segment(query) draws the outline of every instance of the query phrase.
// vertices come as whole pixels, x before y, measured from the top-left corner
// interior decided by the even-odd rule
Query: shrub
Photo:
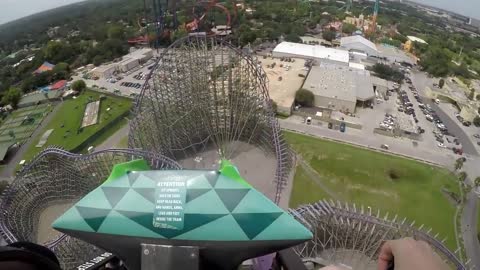
[[[438,84],[439,88],[443,88],[443,87],[445,83],[444,79],[440,79]]]
[[[480,127],[480,117],[478,116],[476,116],[473,121],[473,123],[476,127]]]
[[[308,90],[304,89],[301,89],[297,91],[295,97],[295,102],[305,107],[312,107],[314,102],[314,96],[312,92]]]

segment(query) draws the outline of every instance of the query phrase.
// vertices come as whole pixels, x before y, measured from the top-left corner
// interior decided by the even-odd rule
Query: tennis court
[[[40,104],[40,105],[23,108],[14,111],[1,123],[0,128],[0,143],[15,142],[22,144],[31,136],[34,131],[43,120],[46,115],[51,111],[51,106],[48,104]]]

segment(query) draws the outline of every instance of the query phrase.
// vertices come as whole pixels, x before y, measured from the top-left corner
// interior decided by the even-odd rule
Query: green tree
[[[460,182],[464,182],[468,176],[466,172],[463,171],[458,174],[458,179]]]
[[[179,27],[177,30],[173,31],[172,37],[171,40],[173,42],[188,35],[188,33],[184,27]]]
[[[479,101],[480,101],[480,95],[479,93],[476,97],[476,100]]]
[[[442,79],[444,78],[440,79],[438,85],[440,89],[442,89],[445,83],[444,79]]]
[[[471,89],[471,91],[468,97],[470,100],[474,100],[475,96],[475,89]]]
[[[123,27],[119,25],[113,25],[109,27],[107,33],[108,38],[113,39],[119,39],[121,40],[125,38],[125,35]]]
[[[463,166],[465,160],[463,159],[465,158],[458,158],[455,162],[455,170],[460,170]]]
[[[480,177],[476,177],[474,181],[474,183],[475,187],[479,187],[480,185]]]
[[[17,88],[11,87],[3,96],[1,100],[2,105],[6,105],[10,104],[14,107],[16,107],[21,98],[22,94],[21,90]]]
[[[244,46],[255,41],[257,37],[255,32],[250,30],[245,32],[244,32],[240,34],[240,43],[243,47]]]
[[[346,23],[344,23],[342,27],[342,32],[347,34],[351,34],[357,30],[356,26],[352,24]]]
[[[13,130],[11,128],[8,133],[9,136],[13,139],[15,139],[15,134]]]
[[[480,127],[480,116],[476,116],[473,120],[473,123],[476,127]]]
[[[68,64],[64,62],[59,62],[61,63],[56,64],[53,70],[53,77],[57,80],[61,79],[65,79],[69,76],[70,68]]]
[[[336,35],[336,32],[329,30],[327,30],[322,33],[323,40],[324,39],[331,42],[331,41],[335,39]]]
[[[71,45],[62,41],[49,41],[43,51],[45,58],[47,61],[51,61],[52,63],[65,62],[70,62],[76,55],[76,54]]]
[[[86,85],[85,81],[81,80],[76,80],[78,81],[73,82],[71,86],[72,89],[79,92],[83,91],[86,87]]]
[[[294,33],[290,33],[286,35],[285,40],[286,41],[291,42],[300,43],[302,42],[301,38],[296,34]]]
[[[93,57],[92,62],[94,66],[99,66],[104,62],[104,58],[100,55],[95,55],[97,56]]]
[[[372,67],[373,72],[379,77],[383,79],[394,81],[398,83],[401,83],[404,78],[405,75],[399,70],[386,64],[378,63]]]
[[[295,102],[305,107],[312,107],[314,103],[314,94],[310,91],[306,89],[301,89],[297,91],[295,95]]]

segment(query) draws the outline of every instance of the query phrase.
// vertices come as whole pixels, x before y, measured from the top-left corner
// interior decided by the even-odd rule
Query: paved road
[[[102,150],[114,148],[118,148],[118,145],[122,139],[128,136],[129,129],[129,125],[127,124],[124,126],[116,132],[110,137],[98,146],[96,148],[97,151]]]
[[[348,143],[354,144],[372,149],[381,150],[380,148],[381,144],[387,144],[391,147],[388,153],[396,154],[444,166],[448,168],[452,168],[455,158],[454,153],[439,154],[438,149],[430,149],[426,147],[421,147],[421,145],[414,147],[409,139],[404,140],[397,138],[393,138],[376,134],[366,135],[353,129],[348,129],[344,134],[337,130],[331,130],[323,126],[312,125],[308,125],[301,123],[301,119],[297,117],[291,117],[287,119],[281,119],[279,120],[281,127],[288,130],[292,130],[305,133],[313,136],[327,138]]]
[[[44,119],[40,125],[36,129],[32,134],[30,138],[19,148],[15,154],[9,161],[5,166],[5,168],[1,171],[0,176],[2,178],[6,178],[13,179],[15,172],[16,167],[23,157],[25,153],[33,143],[37,143],[37,141],[32,139],[37,138],[44,130],[44,129],[50,122],[54,116],[58,111],[60,107],[58,101],[51,104],[54,108]]]
[[[480,192],[480,188],[477,192],[473,190],[467,195],[467,199],[461,218],[461,227],[462,235],[464,242],[465,249],[467,254],[467,257],[471,259],[471,265],[475,265],[475,269],[480,269],[480,244],[477,237],[477,228],[478,202],[479,198],[478,192]],[[480,176],[480,166],[479,168],[480,161],[480,157],[473,157],[467,161],[464,165],[463,170],[466,171],[469,176],[470,185],[473,185],[473,179]]]

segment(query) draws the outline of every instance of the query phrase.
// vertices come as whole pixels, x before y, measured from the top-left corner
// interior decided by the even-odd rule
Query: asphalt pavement
[[[458,121],[451,116],[446,113],[436,104],[432,101],[426,98],[423,98],[424,103],[430,105],[447,128],[450,133],[457,137],[462,146],[464,153],[470,155],[479,156],[475,146],[465,131],[459,126]]]
[[[322,126],[316,125],[315,120],[312,125],[307,125],[303,123],[301,117],[292,116],[286,119],[279,119],[280,126],[284,129],[291,130],[322,138],[324,138],[347,143],[391,154],[399,155],[428,163],[431,163],[449,168],[452,168],[455,158],[454,154],[439,152],[441,149],[426,147],[422,147],[420,143],[416,148],[412,143],[410,139],[403,140],[398,138],[389,137],[376,134],[371,134],[367,136],[363,133],[357,130],[351,128],[347,128],[345,133],[335,130],[328,129],[326,126]],[[391,148],[387,151],[381,149],[381,144],[388,144]]]

